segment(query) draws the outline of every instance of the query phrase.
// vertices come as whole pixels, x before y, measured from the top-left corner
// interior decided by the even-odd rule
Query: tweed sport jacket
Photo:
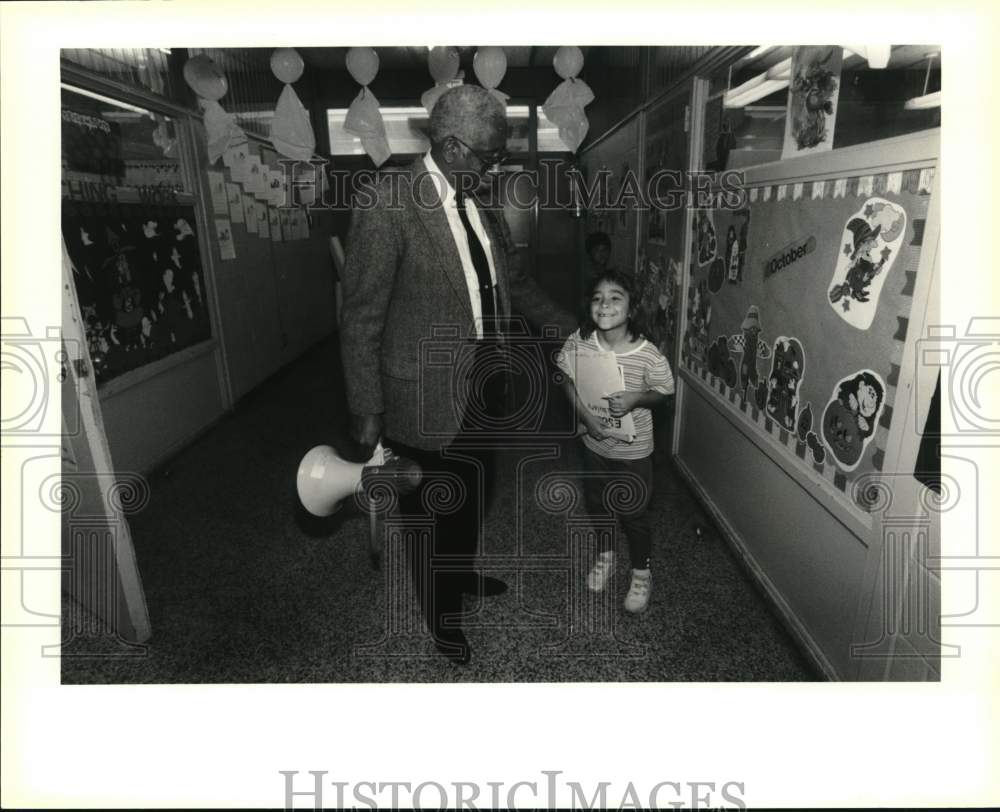
[[[386,437],[423,449],[437,449],[450,443],[458,432],[466,402],[468,361],[475,336],[472,306],[462,264],[438,193],[422,159],[418,159],[406,170],[384,173],[378,184],[361,192],[352,214],[342,284],[341,346],[348,407],[355,414],[383,413]],[[576,326],[572,318],[554,304],[522,270],[503,212],[478,208],[490,241],[498,289],[498,309],[502,318],[510,317],[511,305],[538,325],[558,325],[565,335]]]

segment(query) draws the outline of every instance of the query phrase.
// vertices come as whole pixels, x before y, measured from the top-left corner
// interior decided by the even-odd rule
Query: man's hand
[[[622,417],[633,409],[637,404],[642,393],[634,391],[619,391],[604,397],[608,404],[610,415],[616,418]]]
[[[364,458],[352,460],[359,462],[367,462],[371,457],[377,444],[381,438],[383,430],[383,420],[381,414],[367,414],[361,415],[351,414],[350,437],[358,447],[358,457]]]

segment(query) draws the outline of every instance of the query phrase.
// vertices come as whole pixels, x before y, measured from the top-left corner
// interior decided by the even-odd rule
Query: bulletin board
[[[651,339],[669,361],[672,369],[676,368],[680,293],[683,277],[686,219],[684,207],[668,207],[668,201],[656,199],[650,207],[639,211],[639,251],[636,275],[641,297],[641,304],[648,318]],[[659,189],[651,180],[661,170],[685,171],[688,161],[687,133],[685,129],[685,115],[690,93],[686,90],[657,105],[646,114],[644,148],[645,154],[644,189]]]
[[[193,205],[122,204],[114,202],[66,200],[62,207],[62,234],[69,254],[95,376],[99,384],[212,337],[208,297],[198,246],[197,225]]]
[[[791,468],[811,471],[828,481],[855,509],[865,511],[863,500],[850,486],[859,476],[884,470],[889,431],[897,411],[896,394],[922,250],[935,168],[929,161],[872,164],[872,152],[859,149],[827,161],[827,172],[810,177],[787,169],[772,180],[749,177],[743,205],[721,206],[723,198],[717,194],[712,207],[693,211],[691,252],[681,356],[683,368],[739,413],[737,422],[745,432],[762,432],[776,439]]]

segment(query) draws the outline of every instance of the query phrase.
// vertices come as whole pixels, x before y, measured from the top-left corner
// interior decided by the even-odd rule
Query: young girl
[[[592,515],[606,513],[601,493],[617,477],[630,481],[627,487],[635,488],[631,475],[638,475],[643,484],[638,500],[625,499],[628,504],[614,512],[628,539],[632,576],[624,607],[631,613],[646,610],[651,590],[650,554],[652,534],[648,508],[652,485],[653,422],[650,409],[674,393],[674,382],[667,360],[644,335],[645,327],[637,311],[637,292],[631,277],[618,271],[606,270],[597,275],[592,283],[581,327],[568,338],[557,363],[567,377],[565,387],[586,430],[582,438],[584,459],[588,475],[584,480],[584,491],[588,510]],[[629,442],[610,436],[599,418],[590,413],[577,393],[575,354],[580,350],[614,351],[624,382],[624,388],[605,395],[611,417],[618,419],[631,412],[635,427],[635,439]],[[613,571],[614,550],[601,551],[588,577],[588,587],[595,592],[602,592]]]

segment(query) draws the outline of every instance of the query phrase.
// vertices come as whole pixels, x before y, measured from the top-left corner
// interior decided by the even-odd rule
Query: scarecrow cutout
[[[799,388],[801,384],[805,366],[804,352],[800,342],[794,338],[779,336],[774,343],[771,370],[768,381],[769,391],[766,409],[768,415],[789,432],[797,429],[797,413],[799,401]]]
[[[869,198],[858,212],[848,219],[842,236],[841,249],[828,294],[828,299],[834,311],[849,324],[859,329],[867,330],[873,321],[882,288],[899,252],[906,226],[906,214],[902,208],[880,198]]]
[[[757,365],[758,359],[767,360],[771,355],[771,351],[765,342],[760,338],[761,328],[758,307],[751,305],[741,326],[742,333],[729,338],[727,345],[730,352],[743,353],[739,365],[738,387],[745,399],[749,400],[752,396],[759,409],[764,409],[767,398],[767,382],[760,380]]]
[[[876,429],[885,401],[885,386],[878,374],[871,370],[862,370],[841,380],[835,388],[824,412],[822,424],[823,441],[832,453],[840,467],[846,471],[853,471],[858,465]]]

